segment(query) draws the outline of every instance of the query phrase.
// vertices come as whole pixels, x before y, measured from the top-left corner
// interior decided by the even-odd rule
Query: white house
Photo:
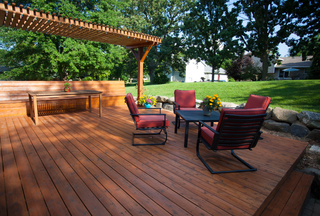
[[[183,78],[179,76],[179,72],[174,72],[173,70],[172,74],[168,75],[170,79],[170,81],[191,82],[200,82],[202,81],[201,77],[205,77],[205,81],[211,81],[212,77],[212,67],[207,65],[203,62],[198,62],[195,60],[190,60],[187,64],[186,66],[185,77]],[[224,69],[220,68],[220,69],[215,71],[214,80],[215,81],[219,81],[228,82],[228,78]]]

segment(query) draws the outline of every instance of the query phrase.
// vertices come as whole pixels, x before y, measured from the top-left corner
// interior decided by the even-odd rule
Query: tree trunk
[[[151,84],[155,83],[154,82],[155,72],[154,73],[155,69],[153,68],[151,69],[149,69],[150,83]]]
[[[264,81],[265,81],[267,76],[269,64],[268,58],[268,54],[265,52],[262,57],[262,65],[263,63],[262,70],[263,68],[262,72],[262,76],[261,80]]]
[[[212,67],[212,78],[211,82],[214,82],[214,67]]]

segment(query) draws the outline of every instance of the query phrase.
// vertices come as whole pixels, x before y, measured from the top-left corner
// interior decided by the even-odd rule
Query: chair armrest
[[[176,103],[178,102],[173,102],[173,104],[178,106],[178,110],[180,110],[180,104]]]
[[[155,109],[159,109],[159,113],[161,114],[161,108],[138,108],[138,110],[143,110],[141,109],[146,110]]]
[[[199,121],[199,129],[201,129],[201,124],[206,127],[211,131],[216,134],[218,134],[220,133],[213,129],[213,128],[202,121]]]

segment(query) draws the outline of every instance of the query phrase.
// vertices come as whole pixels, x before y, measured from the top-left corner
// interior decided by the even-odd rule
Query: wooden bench
[[[28,96],[27,92],[32,91],[62,91],[63,87],[64,81],[0,81],[0,117],[26,115],[30,114],[29,107]],[[102,106],[105,107],[111,106],[124,105],[125,90],[124,81],[69,81],[72,90],[91,90],[102,91]],[[41,99],[38,103],[39,115],[74,111],[87,109],[89,105],[86,97],[79,96],[81,97],[65,98]],[[99,108],[99,101],[98,97],[92,97],[92,108]]]
[[[275,195],[267,206],[262,213],[261,216],[276,216],[297,215],[301,215],[304,206],[309,197],[310,193],[310,188],[314,178],[314,176],[302,173],[302,172],[293,171],[275,194]]]

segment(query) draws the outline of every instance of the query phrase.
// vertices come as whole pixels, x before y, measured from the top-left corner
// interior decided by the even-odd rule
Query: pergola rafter
[[[38,13],[37,9],[24,8],[21,4],[18,8],[13,2],[10,6],[6,1],[4,4],[0,3],[0,26],[10,27],[16,29],[20,29],[34,32],[65,37],[69,37],[75,39],[86,40],[98,42],[124,46],[128,49],[132,50],[138,62],[138,96],[142,96],[143,80],[142,81],[143,73],[143,61],[152,47],[160,43],[162,38],[154,36],[133,31],[113,27],[108,25],[100,24],[84,21],[80,19],[58,15],[54,13],[44,12],[41,9]],[[143,47],[148,47],[145,53],[143,53]],[[137,55],[133,49],[138,48],[138,53]]]

